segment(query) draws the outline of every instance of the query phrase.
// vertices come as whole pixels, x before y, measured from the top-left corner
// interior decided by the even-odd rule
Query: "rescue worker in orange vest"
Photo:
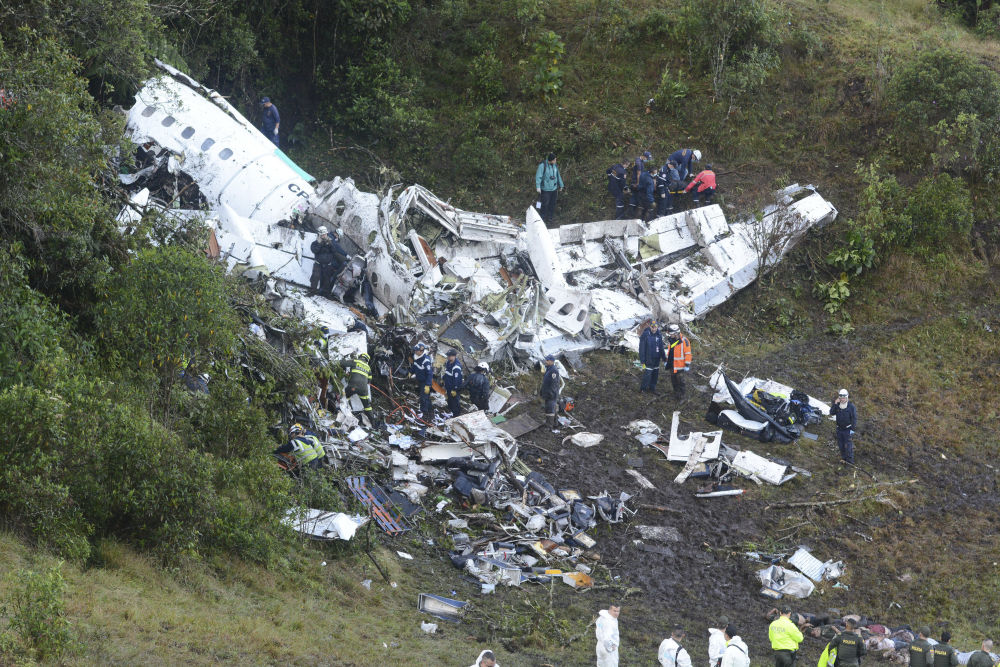
[[[683,400],[685,393],[685,381],[684,377],[691,369],[692,355],[690,342],[681,332],[679,326],[672,323],[668,328],[667,355],[665,366],[671,373],[671,379],[674,395],[677,400]]]
[[[707,164],[705,170],[701,171],[685,188],[685,192],[689,192],[696,187],[692,197],[693,204],[699,204],[699,200],[703,199],[706,204],[710,204],[716,189],[716,175],[712,169],[712,164]]]

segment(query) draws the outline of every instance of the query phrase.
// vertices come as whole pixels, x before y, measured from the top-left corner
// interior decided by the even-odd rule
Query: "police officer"
[[[928,641],[931,631],[929,627],[923,625],[918,632],[918,638],[912,642],[909,648],[909,663],[910,667],[930,667],[934,664],[931,655],[932,644]]]
[[[933,667],[955,667],[958,663],[958,655],[954,648],[949,645],[951,635],[950,631],[943,631],[941,635],[941,641],[932,647],[930,653],[933,659]]]
[[[433,366],[430,356],[427,352],[427,346],[419,341],[414,347],[414,358],[411,368],[411,377],[417,381],[421,418],[425,423],[420,432],[421,437],[426,434],[426,425],[433,423],[433,409],[430,396],[433,379]]]
[[[836,437],[841,459],[850,464],[854,464],[854,450],[853,437],[857,422],[857,411],[855,406],[849,399],[849,395],[847,389],[841,389],[836,400],[831,405],[830,414],[836,418]]]
[[[561,380],[559,373],[554,364],[556,358],[550,354],[545,357],[544,363],[545,369],[539,394],[544,401],[545,414],[549,428],[554,433],[560,432],[557,427],[556,416],[558,401],[561,390]]]
[[[653,208],[655,184],[653,178],[644,165],[639,175],[637,184],[632,193],[630,203],[633,214],[638,213],[641,219],[645,222],[649,217]]]
[[[370,383],[372,376],[370,365],[370,356],[365,352],[358,354],[354,360],[343,360],[339,362],[340,366],[348,370],[348,381],[345,393],[347,397],[357,394],[362,402],[366,416],[372,418],[372,408],[370,390]]]
[[[491,392],[491,385],[488,377],[489,371],[489,365],[485,362],[480,362],[468,379],[465,385],[469,392],[470,401],[480,410],[487,410],[489,406],[489,399]]]
[[[863,640],[855,631],[857,622],[849,617],[845,622],[846,630],[832,639],[828,646],[830,651],[837,650],[837,655],[835,667],[859,667],[862,658],[866,653],[866,648]]]
[[[791,619],[792,609],[786,606],[782,608],[780,616],[769,625],[769,637],[774,653],[775,667],[791,667],[795,664],[798,648],[803,639],[803,634]]]
[[[627,160],[624,160],[620,163],[616,163],[612,165],[605,171],[608,179],[608,192],[614,198],[615,206],[615,220],[625,218],[625,193],[627,185]]]
[[[648,327],[644,329],[640,336],[639,349],[639,360],[644,369],[640,387],[640,392],[648,391],[655,394],[658,379],[660,363],[666,359],[665,345],[661,334],[658,329],[658,324],[654,319]]]
[[[444,385],[448,407],[454,417],[460,416],[462,411],[459,393],[463,386],[464,381],[462,363],[457,359],[458,351],[452,348],[447,354],[447,361],[443,375]]]
[[[970,667],[993,667],[994,661],[992,656],[993,644],[992,640],[988,639],[984,639],[981,645],[981,649],[972,653],[967,664]]]
[[[314,290],[318,289],[323,294],[327,294],[331,291],[334,278],[341,272],[349,256],[338,241],[330,236],[327,227],[321,225],[317,231],[318,237],[311,243],[310,248],[314,258],[314,263],[310,280],[310,287]]]
[[[668,327],[667,356],[665,365],[671,372],[671,379],[674,396],[678,400],[683,400],[685,393],[685,374],[690,371],[692,358],[691,346],[689,340],[682,334],[678,325],[672,324]]]

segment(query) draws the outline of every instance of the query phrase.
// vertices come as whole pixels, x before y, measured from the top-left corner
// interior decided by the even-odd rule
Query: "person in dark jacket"
[[[656,212],[657,216],[667,215],[673,211],[673,192],[683,190],[683,184],[680,179],[676,166],[672,161],[668,160],[659,171],[656,178]]]
[[[847,618],[845,622],[846,630],[830,640],[829,647],[830,651],[837,649],[837,655],[835,667],[859,667],[862,658],[866,653],[865,643],[855,631],[856,623],[854,619]]]
[[[544,362],[545,368],[541,388],[539,393],[544,402],[545,415],[550,429],[554,433],[559,433],[557,426],[556,416],[559,396],[561,391],[561,381],[559,373],[554,364],[555,360],[554,356],[550,354],[546,356]]]
[[[656,386],[658,379],[660,363],[666,360],[665,344],[661,333],[658,328],[658,324],[655,320],[640,334],[639,351],[639,360],[643,365],[643,374],[640,387],[640,392],[648,391],[656,395]]]
[[[262,131],[265,136],[277,146],[280,146],[279,132],[280,122],[280,115],[276,106],[274,106],[269,97],[263,97],[260,104],[264,107],[262,123]]]
[[[488,377],[489,367],[486,362],[480,362],[476,367],[474,371],[469,377],[465,385],[469,392],[470,401],[480,410],[487,410],[489,406],[489,399],[492,388]]]
[[[608,192],[614,198],[615,206],[615,219],[623,219],[625,216],[625,192],[627,184],[627,160],[623,160],[622,162],[611,165],[606,171],[608,182]]]
[[[421,418],[425,424],[420,431],[421,436],[426,435],[426,425],[433,423],[433,409],[430,396],[433,380],[433,367],[431,358],[424,343],[418,342],[414,347],[414,355],[410,376],[416,380],[418,388]]]
[[[950,646],[951,633],[948,631],[943,631],[941,635],[941,642],[932,647],[930,654],[933,659],[933,667],[956,667],[958,664],[958,655],[954,648]]]
[[[909,648],[909,663],[910,667],[930,667],[934,664],[930,653],[932,646],[928,640],[931,633],[930,627],[923,626],[918,630],[918,638],[912,642]]]
[[[333,281],[343,268],[349,256],[339,242],[330,236],[328,230],[325,226],[320,226],[317,232],[317,238],[311,243],[310,248],[314,258],[314,263],[310,281],[310,285],[313,290],[319,289],[321,294],[328,294],[332,288]]]
[[[650,172],[644,169],[639,176],[637,187],[633,191],[630,202],[633,213],[638,213],[641,220],[646,221],[653,209],[655,182]]]
[[[693,172],[692,166],[692,162],[700,162],[702,156],[700,151],[696,149],[679,149],[670,155],[668,159],[673,162],[677,167],[681,182],[685,180],[689,174]]]
[[[446,399],[449,409],[454,417],[460,416],[462,413],[461,403],[459,393],[464,383],[462,363],[457,358],[458,352],[454,349],[450,349],[447,355],[447,361],[443,375],[444,387],[446,395]]]
[[[989,638],[982,641],[981,649],[972,653],[967,664],[970,667],[993,667],[994,661],[992,657],[993,643]]]
[[[854,450],[853,437],[857,422],[857,411],[855,405],[849,401],[849,395],[847,389],[841,389],[836,400],[832,403],[830,414],[836,418],[836,437],[841,459],[850,464],[854,464]]]

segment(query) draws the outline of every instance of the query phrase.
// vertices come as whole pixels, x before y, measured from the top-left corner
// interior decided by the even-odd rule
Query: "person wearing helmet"
[[[690,342],[681,332],[679,325],[671,324],[668,328],[667,353],[665,367],[671,371],[671,378],[674,396],[679,401],[684,399],[685,393],[685,374],[689,372],[691,368],[692,354]]]
[[[346,370],[348,375],[345,396],[349,398],[355,394],[359,396],[363,406],[365,416],[372,420],[372,407],[370,389],[370,383],[372,376],[370,365],[370,357],[365,351],[356,355],[354,359],[339,360],[339,365]]]
[[[363,332],[367,337],[371,333],[367,326],[359,319],[350,316],[345,323],[347,332]]]
[[[299,423],[295,423],[289,429],[289,439],[285,444],[272,451],[276,457],[292,462],[295,472],[305,468],[318,469],[321,465],[325,451],[316,434],[306,429]]]
[[[485,362],[480,362],[476,367],[474,371],[469,377],[465,385],[469,392],[470,401],[480,410],[486,411],[489,406],[489,399],[492,389],[490,381],[488,377],[489,371],[489,365]]]
[[[849,395],[847,389],[840,389],[837,398],[831,403],[830,415],[835,417],[836,425],[836,438],[841,459],[848,464],[854,464],[854,448],[853,437],[857,422],[857,411],[855,405],[849,399]]]
[[[710,163],[687,185],[684,192],[689,192],[693,189],[695,189],[692,200],[693,204],[699,204],[699,200],[703,200],[706,204],[710,204],[716,189],[716,175]]]
[[[662,335],[659,331],[657,321],[653,320],[648,327],[644,328],[640,335],[639,348],[639,360],[643,367],[643,374],[640,386],[640,392],[648,391],[656,395],[656,387],[658,379],[660,363],[666,360],[665,344]]]
[[[696,149],[679,149],[670,155],[668,160],[673,162],[677,167],[680,180],[685,180],[689,174],[693,173],[692,162],[700,162],[702,155],[700,151]]]
[[[463,386],[464,382],[462,365],[458,358],[458,352],[454,349],[450,349],[447,354],[447,360],[443,375],[444,387],[448,406],[454,418],[462,414],[461,403],[459,393]]]
[[[414,347],[413,361],[410,372],[410,377],[416,380],[418,387],[421,419],[426,423],[420,432],[422,437],[426,432],[426,424],[432,423],[434,415],[430,396],[433,380],[433,367],[431,358],[424,343],[418,342]]]
[[[338,242],[330,236],[327,227],[321,225],[317,231],[317,238],[311,243],[310,248],[314,259],[314,263],[310,280],[310,286],[314,292],[318,289],[321,294],[328,295],[332,288],[334,279],[341,272],[347,261],[348,254]]]

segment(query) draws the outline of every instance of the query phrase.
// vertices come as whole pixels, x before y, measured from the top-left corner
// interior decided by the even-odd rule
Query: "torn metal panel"
[[[734,383],[740,395],[746,396],[751,393],[755,388],[777,396],[790,397],[794,387],[769,379],[762,379],[752,376],[748,376],[738,383]],[[716,402],[733,404],[733,401],[725,380],[726,377],[720,366],[712,375],[709,380],[710,387],[715,390],[712,400]],[[830,410],[830,404],[809,395],[809,405],[823,414],[828,414]]]
[[[488,241],[507,240],[513,242],[518,236],[519,228],[511,223],[508,216],[470,212],[459,209],[439,198],[422,186],[413,184],[402,191],[396,201],[400,215],[405,216],[413,210],[420,211],[437,222],[454,235],[465,241]]]
[[[714,460],[718,458],[721,442],[722,430],[710,432],[692,432],[682,439],[678,434],[679,419],[680,411],[673,412],[667,459],[671,461],[687,461],[696,445],[703,443],[702,452],[694,462],[694,463]]]
[[[545,316],[547,321],[572,334],[587,333],[590,327],[590,318],[589,318],[591,298],[589,293],[554,286],[548,289],[545,295],[550,304]]]
[[[135,96],[136,102],[129,112],[126,133],[133,142],[140,145],[152,142],[171,151],[182,169],[194,179],[211,206],[227,204],[241,215],[266,223],[276,223],[306,209],[309,196],[313,193],[312,179],[216,92],[208,89],[163,63],[155,61],[164,74],[149,80]]]
[[[301,514],[296,510],[290,510],[284,522],[291,526],[296,530],[314,539],[323,540],[339,539],[348,541],[353,537],[357,530],[368,522],[369,518],[358,515],[350,516],[343,513],[337,513],[315,509],[307,509]]]
[[[556,248],[543,221],[535,209],[531,207],[527,211],[525,236],[523,240],[535,271],[541,284],[546,288],[557,287],[566,287],[563,268],[559,258],[556,252]]]
[[[777,486],[795,477],[795,473],[785,475],[788,467],[771,461],[748,450],[738,452],[732,462],[732,467],[738,472],[745,475],[754,477]]]
[[[507,460],[511,461],[517,457],[517,443],[514,437],[491,422],[484,411],[479,410],[451,418],[445,423],[449,428],[466,442],[473,446],[486,445],[492,445],[500,449],[504,454]],[[494,453],[488,458],[494,458],[498,454]]]
[[[435,595],[429,594],[419,594],[418,599],[418,610],[444,620],[455,622],[459,622],[467,602],[450,599]]]
[[[498,425],[499,428],[507,432],[513,437],[518,438],[537,429],[543,425],[542,422],[533,418],[530,413],[523,413],[516,417],[508,420]]]
[[[800,547],[792,556],[788,558],[788,563],[793,566],[808,577],[813,581],[818,583],[822,581],[825,569],[824,564],[809,553],[807,549]]]

